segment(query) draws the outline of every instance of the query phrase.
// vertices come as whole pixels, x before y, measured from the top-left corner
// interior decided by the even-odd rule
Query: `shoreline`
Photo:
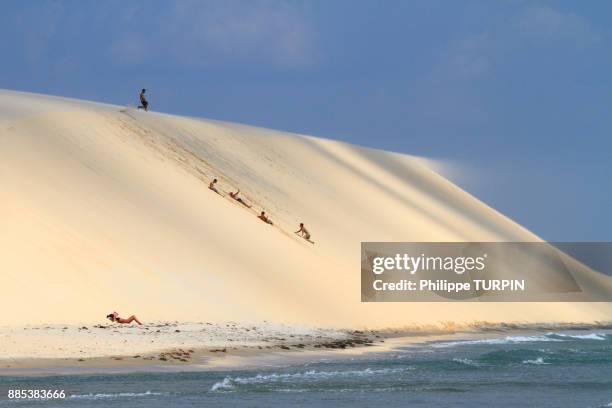
[[[301,328],[266,323],[262,325],[239,325],[235,323],[175,323],[152,324],[145,326],[69,326],[65,325],[0,328],[0,337],[5,339],[20,330],[25,333],[13,340],[13,346],[26,336],[36,343],[21,343],[21,355],[12,347],[13,357],[0,357],[0,377],[160,372],[229,371],[267,368],[370,355],[374,358],[382,353],[391,352],[399,347],[420,346],[447,341],[487,339],[519,335],[540,334],[553,331],[612,329],[612,323],[577,324],[478,324],[454,329],[446,326],[389,330],[348,330]],[[73,339],[70,349],[55,346],[55,356],[45,356],[45,339],[58,336],[60,344],[68,345],[67,340]],[[105,355],[94,355],[103,352],[105,345],[116,351],[117,344],[124,344],[124,351]],[[2,356],[10,355],[11,348],[3,345]],[[36,357],[22,355],[29,348]],[[144,332],[148,333],[136,339],[129,338]],[[192,340],[195,333],[200,339],[199,343]],[[92,347],[92,340],[97,347]]]

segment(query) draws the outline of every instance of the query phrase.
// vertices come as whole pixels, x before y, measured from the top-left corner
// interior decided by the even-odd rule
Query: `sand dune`
[[[198,320],[271,321],[322,326],[383,327],[442,321],[581,321],[610,320],[612,309],[610,303],[466,304],[399,303],[360,304],[360,241],[535,241],[539,238],[435,173],[422,158],[362,148],[340,142],[229,123],[146,112],[109,105],[0,90],[0,271],[1,324],[97,322],[112,310],[136,314],[145,320]],[[293,234],[300,222],[306,223],[316,242],[314,246]],[[610,280],[585,271],[584,283],[610,287]],[[237,187],[253,208],[249,210],[226,195]],[[224,198],[207,189],[211,177],[218,178]],[[270,227],[255,217],[264,208],[276,225]]]

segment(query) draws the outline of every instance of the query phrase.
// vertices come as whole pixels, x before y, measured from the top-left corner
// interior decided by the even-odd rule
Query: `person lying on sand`
[[[248,208],[251,208],[252,206],[243,201],[238,195],[240,192],[239,188],[234,194],[234,192],[230,192],[229,195],[234,199]]]
[[[129,318],[125,319],[119,317],[118,313],[115,311],[111,314],[107,315],[107,317],[110,321],[123,324],[129,324],[134,321],[135,321],[140,325],[142,324],[135,315],[131,315]]]
[[[221,194],[220,193],[215,186],[215,184],[219,181],[216,178],[212,180],[208,188],[213,191],[219,194]]]
[[[260,215],[257,217],[268,224],[273,225],[273,222],[266,216],[264,211],[262,211]]]
[[[310,235],[306,228],[305,228],[303,223],[300,223],[299,226],[300,227],[298,231],[294,232],[295,233],[302,236],[305,239],[309,241],[310,241]]]

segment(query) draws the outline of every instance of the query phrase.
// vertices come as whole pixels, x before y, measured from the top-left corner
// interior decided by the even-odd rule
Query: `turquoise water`
[[[599,330],[517,335],[490,339],[441,342],[415,346],[405,346],[395,351],[350,359],[323,361],[279,368],[242,371],[217,371],[174,373],[141,373],[117,375],[84,375],[29,377],[0,377],[0,407],[102,407],[111,406],[138,407],[217,407],[228,406],[251,407],[309,407],[313,406],[360,407],[406,405],[417,407],[506,407],[523,406],[546,407],[612,407],[612,332]],[[62,389],[66,391],[66,399],[41,401],[7,400],[7,389]]]

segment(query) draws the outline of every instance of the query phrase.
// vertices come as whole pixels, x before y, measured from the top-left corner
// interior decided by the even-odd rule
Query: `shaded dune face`
[[[539,241],[537,237],[436,174],[425,159],[363,148],[339,142],[216,121],[179,117],[81,101],[5,91],[0,95],[0,210],[3,218],[0,230],[0,308],[19,312],[3,316],[4,324],[98,321],[113,309],[136,314],[143,319],[273,321],[297,324],[349,327],[386,327],[443,322],[504,321],[590,321],[610,319],[610,304],[547,303],[539,304],[441,304],[423,303],[361,304],[360,299],[360,241]],[[598,287],[610,283],[585,268],[581,279]],[[292,233],[303,221],[317,244],[313,245]],[[220,196],[207,188],[212,178],[217,178]],[[248,208],[227,195],[237,189]],[[256,217],[263,210],[274,224],[269,226]]]

